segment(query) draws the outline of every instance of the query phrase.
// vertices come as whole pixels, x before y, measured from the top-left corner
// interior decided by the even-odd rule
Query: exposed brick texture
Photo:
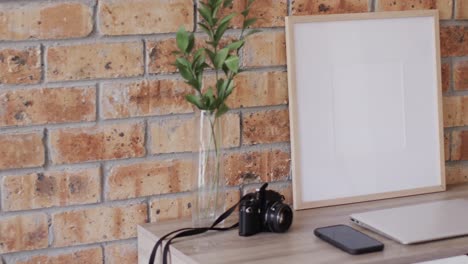
[[[244,142],[245,145],[252,144],[268,143],[289,141],[290,136],[289,127],[289,114],[287,110],[269,110],[271,111],[266,111],[247,114],[243,117],[243,129],[242,133]]]
[[[151,222],[158,222],[177,219],[183,218],[187,218],[191,216],[192,199],[191,195],[184,195],[176,197],[168,198],[156,198],[151,201],[150,210],[150,216]],[[225,206],[227,210],[229,208],[238,202],[240,198],[240,194],[239,190],[232,189],[225,192]]]
[[[76,80],[100,78],[126,77],[142,75],[144,71],[143,66],[143,46],[142,42],[123,42],[121,43],[103,43],[55,46],[48,49],[47,56],[48,67],[47,70],[47,79],[51,81]]]
[[[101,184],[100,183],[100,172],[99,168],[86,169],[75,171],[54,171],[42,173],[35,173],[24,175],[12,176],[8,176],[4,178],[2,186],[2,192],[4,197],[2,206],[3,210],[22,210],[78,204],[95,203],[100,201]]]
[[[365,12],[369,11],[369,0],[292,0],[292,15],[308,15],[327,14],[350,13]]]
[[[441,53],[442,57],[455,56],[468,56],[468,26],[450,26],[446,27],[440,27],[440,37]]]
[[[103,255],[101,247],[93,247],[93,248],[77,250],[76,251],[64,253],[56,255],[38,255],[28,258],[24,260],[17,261],[16,264],[84,264],[82,263],[91,264],[102,264]],[[120,263],[118,262],[108,262],[111,263]]]
[[[28,47],[24,48],[8,48],[0,49],[0,84],[31,84],[38,83],[41,78],[41,68],[40,51],[39,47]]]
[[[37,249],[46,248],[48,245],[48,223],[46,214],[42,213],[36,213],[30,214],[9,217],[0,217],[0,254],[12,252]]]
[[[446,167],[446,178],[447,184],[452,184],[463,183],[468,182],[468,167],[466,164],[462,163],[456,163],[454,164],[447,164]]]
[[[468,160],[468,130],[463,130],[465,131],[454,131],[452,134],[452,145],[451,156],[451,160]]]
[[[193,107],[185,99],[185,95],[192,92],[191,88],[181,80],[155,80],[153,81],[143,81],[128,83],[111,83],[103,85],[103,93],[101,97],[101,103],[104,118],[121,118],[138,116],[161,115],[184,113],[189,113],[193,111]]]
[[[101,32],[106,35],[120,35],[143,34],[159,33],[176,32],[182,24],[188,30],[193,29],[193,18],[194,14],[193,1],[189,0],[178,0],[164,1],[142,0],[133,1],[123,0],[101,0],[99,9],[100,27]]]
[[[252,5],[249,17],[256,17],[258,18],[257,22],[252,25],[252,27],[280,27],[284,26],[284,17],[287,16],[287,0],[256,0]],[[232,19],[231,24],[234,28],[242,28],[243,22],[243,18],[241,13],[245,8],[246,1],[233,1],[233,5],[220,14],[224,17],[226,12],[236,12],[238,15]],[[201,19],[200,15],[198,19]]]
[[[232,108],[266,106],[274,105],[287,104],[288,100],[287,77],[287,72],[246,72],[238,75],[235,79],[235,89],[226,103]]]
[[[237,185],[258,182],[265,182],[286,180],[289,175],[290,169],[290,153],[279,150],[268,150],[270,151],[239,153],[225,155],[224,161],[224,168],[226,179],[228,185]]]
[[[0,91],[0,103],[0,126],[38,125],[39,124],[69,122],[94,121],[96,117],[96,105],[95,100],[96,96],[94,87],[74,87],[72,88],[55,88],[33,89],[18,89],[7,91]]]
[[[191,207],[192,197],[189,195],[184,195],[186,196],[167,198],[157,198],[152,200],[150,208],[150,212],[151,222],[157,222],[182,218],[186,218],[191,216]]]
[[[453,0],[376,0],[376,11],[399,11],[410,10],[433,9],[438,9],[439,13],[440,19],[451,19],[452,15],[453,4]]]
[[[468,1],[464,0],[458,0],[456,1],[455,18],[457,19],[461,19],[465,20],[468,19]]]
[[[459,62],[455,62],[453,72],[454,89],[457,90],[468,90],[468,61],[463,61]]]
[[[443,97],[443,106],[444,116],[443,118],[445,127],[451,127],[464,126],[468,125],[468,96],[452,96],[448,97]]]
[[[441,68],[442,80],[442,90],[443,92],[447,92],[450,88],[451,70],[450,64],[448,63],[443,63]]]
[[[58,39],[82,37],[87,36],[93,30],[92,11],[92,7],[75,1],[67,1],[52,3],[48,3],[44,1],[32,1],[26,4],[16,3],[2,3],[0,6],[0,40],[15,40],[38,39]]]
[[[42,133],[36,133],[18,134],[0,134],[0,169],[25,168],[42,166],[45,161],[45,151],[42,139]]]
[[[174,62],[177,56],[174,52],[178,51],[175,38],[165,38],[155,41],[148,41],[146,46],[147,46],[148,69],[149,73],[172,73],[177,71]],[[203,47],[207,47],[206,40],[207,42],[207,36],[201,36],[195,39],[195,45],[194,49],[198,49]],[[220,47],[223,47],[232,42],[236,38],[230,35],[228,35],[220,41]],[[206,62],[210,64],[209,59],[206,59]]]
[[[183,81],[174,64],[177,50],[176,33],[180,26],[196,33],[195,49],[207,46],[207,36],[196,23],[203,21],[195,10],[201,0],[0,0],[0,256],[0,264],[63,264],[88,263],[92,264],[137,263],[136,226],[149,220],[155,222],[191,217],[191,184],[194,172],[193,153],[198,143],[195,120],[198,110],[184,99],[185,95],[196,92]],[[448,184],[468,182],[468,82],[468,0],[255,0],[250,15],[260,18],[251,27],[262,31],[249,37],[239,54],[244,71],[235,77],[235,87],[226,104],[232,109],[223,117],[223,170],[229,190],[226,195],[226,207],[236,203],[243,193],[252,192],[264,182],[271,182],[269,189],[280,191],[288,203],[292,203],[290,136],[288,109],[288,89],[284,16],[314,15],[409,10],[438,9],[441,21],[440,34],[444,129],[444,148]],[[219,48],[223,47],[238,37],[243,21],[239,15],[232,20],[233,30],[229,29]],[[224,15],[232,11],[239,13],[245,8],[245,1],[235,0],[233,5],[220,13]],[[215,71],[204,73],[203,89],[214,84]]]
[[[138,263],[138,259],[137,244],[135,243],[120,243],[116,244],[110,244],[105,246],[105,263],[128,264],[134,264]]]
[[[53,162],[57,164],[82,162],[89,161],[101,160],[118,159],[143,156],[145,154],[144,141],[144,128],[142,123],[127,123],[125,124],[111,125],[96,127],[82,128],[60,129],[54,130],[50,132],[50,137],[52,149],[51,153]]]
[[[82,244],[130,238],[136,236],[136,225],[147,222],[147,208],[146,204],[131,205],[115,207],[105,207],[103,206],[90,209],[76,210],[52,214],[53,233],[54,237],[53,246],[59,247]]]
[[[451,148],[451,134],[450,132],[446,132],[445,134],[444,132],[444,150],[445,160],[447,161],[451,159],[451,152],[450,154]]]
[[[284,32],[261,32],[253,35],[247,39],[245,46],[243,50],[243,58],[242,62],[244,66],[249,67],[274,66],[286,65],[286,45],[285,36]]]
[[[168,119],[153,123],[150,126],[151,144],[151,153],[161,153],[184,152],[191,151],[196,147],[195,142],[196,133],[195,128],[195,118],[189,119]],[[239,146],[240,142],[240,119],[238,114],[225,114],[221,120],[221,129],[223,137],[223,141],[222,146],[226,148]]]
[[[189,191],[191,189],[192,159],[188,160],[178,160],[156,161],[117,166],[111,169],[107,182],[108,190],[106,197],[113,200],[118,199],[125,199],[144,196],[164,194],[168,193]]]

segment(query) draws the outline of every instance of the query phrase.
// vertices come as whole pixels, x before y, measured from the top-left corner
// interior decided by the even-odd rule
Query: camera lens
[[[275,232],[279,233],[284,232],[288,230],[292,223],[293,218],[293,214],[291,208],[287,205],[280,202],[275,202],[272,206],[268,208],[265,217],[265,225],[271,232]]]

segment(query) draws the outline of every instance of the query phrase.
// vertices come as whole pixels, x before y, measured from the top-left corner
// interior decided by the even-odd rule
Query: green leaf
[[[193,79],[193,76],[191,72],[191,67],[190,63],[184,58],[180,57],[176,59],[176,66],[178,69],[181,75],[185,80],[189,81]]]
[[[247,17],[250,11],[249,9],[246,9],[242,11],[241,14],[245,17]]]
[[[219,107],[217,111],[215,116],[216,116],[217,119],[219,117],[226,113],[229,109],[229,107],[224,103],[222,103]]]
[[[212,87],[209,87],[207,91],[204,95],[205,101],[205,105],[207,109],[213,110],[214,106],[215,99],[213,89]]]
[[[253,29],[251,30],[245,34],[244,38],[245,38],[251,35],[261,32],[261,30],[257,29]]]
[[[236,15],[236,13],[232,13],[230,14],[222,19],[221,19],[219,23],[220,23],[221,26],[222,24],[230,22]]]
[[[203,18],[208,24],[209,26],[213,27],[214,25],[212,17],[212,11],[210,7],[204,4],[202,4],[202,5],[198,10],[200,14]]]
[[[194,35],[192,32],[189,36],[189,43],[187,49],[187,53],[190,53],[193,49],[195,44],[195,40]]]
[[[176,40],[179,50],[185,53],[187,52],[187,49],[189,45],[189,35],[183,26],[181,26],[178,31],[176,35]]]
[[[193,104],[198,108],[202,110],[204,109],[201,98],[199,96],[191,94],[189,94],[185,96],[185,97],[187,101]]]
[[[240,41],[233,42],[226,46],[230,51],[239,49],[240,48],[244,45],[245,41],[243,40],[238,40]]]
[[[229,22],[226,23],[222,24],[216,29],[216,31],[214,36],[214,40],[217,44],[219,41],[223,36],[225,32],[228,28],[229,26]]]
[[[244,20],[243,27],[243,28],[247,28],[255,23],[258,19],[256,18],[251,18]]]
[[[225,64],[232,72],[237,73],[239,69],[239,57],[234,55],[232,56],[230,56],[226,59]]]
[[[223,98],[224,96],[223,97],[224,90],[223,92],[224,86],[224,82],[225,82],[223,78],[222,78],[218,80],[216,84],[217,92],[219,98]]]
[[[206,53],[207,53],[209,58],[210,58],[210,60],[213,64],[214,66],[215,62],[215,58],[216,54],[212,51],[208,49],[205,49]]]
[[[212,32],[210,30],[208,26],[200,22],[198,24],[205,33],[211,38],[213,38]]]
[[[224,63],[224,60],[225,62],[227,55],[228,57],[229,49],[227,48],[222,48],[216,55],[214,61],[214,65],[216,69],[220,69]]]

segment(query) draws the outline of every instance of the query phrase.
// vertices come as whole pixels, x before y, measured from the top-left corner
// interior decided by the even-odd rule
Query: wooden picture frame
[[[286,31],[292,158],[293,202],[296,210],[435,192],[445,190],[445,174],[439,32],[438,10],[422,10],[420,11],[386,12],[309,16],[286,16]]]

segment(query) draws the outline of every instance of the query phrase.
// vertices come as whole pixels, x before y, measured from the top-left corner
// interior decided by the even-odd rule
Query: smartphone
[[[314,234],[319,238],[348,253],[354,255],[373,252],[382,251],[384,246],[381,242],[375,239],[370,237],[365,234],[346,225],[335,225],[326,227],[318,228],[314,230]]]

